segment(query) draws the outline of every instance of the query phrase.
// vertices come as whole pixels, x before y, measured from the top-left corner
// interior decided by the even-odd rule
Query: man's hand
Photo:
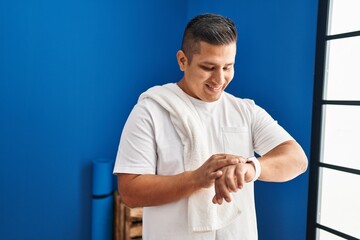
[[[241,157],[237,157],[241,160],[238,164],[234,165],[230,165],[223,168],[220,170],[224,173],[220,177],[216,179],[215,184],[215,195],[212,201],[215,204],[223,204],[223,198],[227,202],[231,202],[231,197],[230,192],[236,192],[243,187],[246,183],[251,181],[255,176],[255,167],[251,162],[247,163],[247,159]]]
[[[228,166],[235,166],[243,160],[238,156],[227,154],[215,154],[210,157],[204,164],[197,169],[193,171],[193,173],[195,181],[194,181],[199,187],[200,188],[208,188],[212,186],[214,184],[215,180],[222,176],[223,176],[224,172],[222,171],[226,170],[227,165]]]

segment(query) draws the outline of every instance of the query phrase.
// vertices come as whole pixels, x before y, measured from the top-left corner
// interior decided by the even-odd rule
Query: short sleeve
[[[280,144],[284,142],[289,140],[293,140],[292,136],[269,115],[265,110],[258,106],[254,102],[252,113],[252,123],[253,143],[255,152],[262,156]]]
[[[121,136],[113,173],[148,174],[154,174],[156,171],[156,144],[154,136],[153,124],[151,115],[147,105],[147,101],[143,100],[136,105],[131,112],[124,126]]]

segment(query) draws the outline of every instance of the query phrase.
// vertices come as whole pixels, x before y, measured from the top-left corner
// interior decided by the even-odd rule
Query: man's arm
[[[213,186],[215,179],[220,177],[223,173],[220,169],[226,166],[236,164],[239,162],[239,158],[235,156],[221,154],[211,156],[200,168],[193,171],[188,171],[172,176],[164,176],[148,174],[138,175],[140,174],[118,174],[118,189],[123,202],[129,207],[133,207],[156,206],[172,202],[188,196],[202,188],[207,188]]]
[[[170,176],[152,175],[146,174],[142,175],[130,174],[118,174],[118,188],[122,201],[129,207],[140,207],[162,205],[179,199],[188,196],[199,189],[196,183],[193,179],[191,172],[184,172],[178,175]]]
[[[305,172],[308,165],[308,161],[306,156],[303,150],[297,142],[293,140],[289,140],[279,145],[258,159],[261,165],[262,170],[259,179],[263,181],[278,182],[282,182],[290,180]]]
[[[282,182],[290,180],[296,177],[306,171],[308,164],[307,158],[303,150],[297,142],[293,140],[289,140],[279,145],[258,159],[262,168],[259,180],[273,182]],[[213,199],[213,203],[222,204],[224,198],[229,203],[231,200],[230,192],[235,192],[239,189],[241,189],[246,182],[251,182],[255,175],[255,168],[253,164],[249,163],[240,163],[235,166],[227,166],[222,169],[224,174],[215,181],[215,190],[216,194]]]

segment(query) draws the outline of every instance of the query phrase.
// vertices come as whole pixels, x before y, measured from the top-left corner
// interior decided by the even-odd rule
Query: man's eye
[[[232,66],[227,66],[229,67],[224,67],[223,69],[224,71],[228,71],[232,69]]]
[[[202,69],[206,71],[210,71],[214,70],[214,67],[201,66]]]

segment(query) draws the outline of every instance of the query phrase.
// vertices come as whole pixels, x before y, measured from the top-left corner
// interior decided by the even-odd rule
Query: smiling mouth
[[[208,84],[206,84],[207,88],[214,92],[217,92],[221,91],[222,87],[220,86],[212,86]]]

